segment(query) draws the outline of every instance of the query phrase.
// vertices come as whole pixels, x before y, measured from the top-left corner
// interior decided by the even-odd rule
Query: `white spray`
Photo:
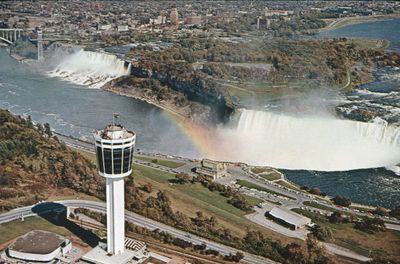
[[[338,119],[333,116],[300,116],[252,110],[242,110],[237,125],[230,128],[219,128],[217,134],[220,150],[214,158],[236,161],[242,161],[258,165],[267,165],[279,168],[330,171],[339,171],[366,168],[393,166],[400,163],[400,127],[394,126],[381,122],[369,123]]]
[[[114,55],[110,54],[80,50],[71,52],[61,51],[63,50],[57,50],[51,59],[57,62],[53,69],[48,74],[53,77],[59,77],[65,80],[78,84],[88,86],[92,88],[99,88],[109,81],[120,76],[129,74],[130,70],[130,64],[126,65],[124,61],[119,59]]]

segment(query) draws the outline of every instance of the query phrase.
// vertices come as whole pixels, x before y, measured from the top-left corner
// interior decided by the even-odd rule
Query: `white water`
[[[257,165],[267,165],[279,168],[292,169],[300,169],[326,171],[341,171],[364,168],[389,167],[400,163],[400,127],[390,126],[383,122],[375,123],[368,123],[337,119],[332,116],[301,117],[262,111],[242,110],[237,126],[231,129],[221,128],[217,131],[219,147],[223,151],[216,153],[215,158],[221,158],[234,161],[242,161]]]
[[[78,84],[88,86],[92,88],[99,88],[109,81],[120,76],[127,75],[130,71],[130,63],[127,67],[124,61],[119,59],[114,55],[103,53],[80,50],[72,52],[69,52],[57,50],[51,60],[58,61],[48,73],[52,77],[57,77]]]

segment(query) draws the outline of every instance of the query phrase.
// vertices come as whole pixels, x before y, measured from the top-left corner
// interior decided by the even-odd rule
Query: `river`
[[[55,78],[47,77],[41,70],[23,63],[19,63],[11,57],[4,49],[0,49],[0,108],[8,109],[13,113],[24,116],[31,115],[34,121],[42,123],[48,122],[55,131],[86,140],[92,140],[92,132],[96,129],[101,129],[112,120],[112,113],[116,112],[121,114],[120,122],[138,133],[137,148],[145,151],[193,157],[197,157],[199,153],[190,140],[179,128],[168,114],[151,105],[140,101],[97,89],[92,89]]]
[[[385,206],[391,208],[400,204],[400,177],[397,175],[383,168],[358,170],[338,172],[294,171],[283,171],[289,179],[299,184],[314,187],[318,187],[325,192],[331,195],[343,195],[349,197],[354,201],[368,204]],[[367,110],[372,112],[378,117],[389,123],[400,125],[400,68],[382,68],[374,71],[375,81],[362,86],[349,93],[344,94],[345,102],[340,105],[339,110],[346,116],[353,119],[357,119],[357,110]],[[344,37],[353,38],[386,39],[390,41],[390,45],[386,51],[400,51],[400,19],[395,19],[391,20],[367,22],[360,24],[349,25],[335,30],[322,32],[317,35],[318,38],[331,38]]]
[[[11,58],[4,49],[0,49],[0,107],[8,109],[13,113],[26,116],[31,115],[34,121],[43,123],[48,122],[54,130],[63,134],[70,135],[83,139],[92,140],[92,132],[96,129],[100,129],[111,120],[113,111],[121,114],[121,122],[128,127],[135,130],[138,134],[137,147],[143,151],[164,153],[190,157],[198,157],[202,155],[188,135],[183,132],[170,115],[149,104],[130,98],[76,84],[45,75],[42,69],[20,63]],[[373,169],[357,170],[338,172],[319,172],[303,170],[283,170],[289,179],[299,184],[318,188],[330,195],[344,195],[356,202],[389,207],[395,207],[400,199],[400,177],[390,171],[383,168]],[[343,107],[344,111],[364,104],[369,110],[374,105],[383,111],[378,112],[381,118],[391,123],[397,123],[399,111],[397,92],[399,88],[396,69],[386,69],[381,72],[377,72],[375,76],[383,76],[379,80],[344,96],[349,100]],[[372,38],[386,37],[392,42],[391,49],[397,49],[400,37],[397,30],[400,20],[392,20],[353,25],[327,32],[321,33],[320,37],[361,36],[357,33],[367,30]],[[378,90],[387,93],[386,97],[381,96],[379,100],[362,94]],[[383,36],[382,25],[396,33],[386,32]],[[71,64],[64,65],[67,69]]]

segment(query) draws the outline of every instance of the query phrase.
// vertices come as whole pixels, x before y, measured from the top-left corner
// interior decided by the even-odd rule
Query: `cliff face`
[[[223,92],[213,88],[215,87],[205,89],[204,80],[198,79],[183,80],[170,75],[151,71],[138,66],[132,66],[131,75],[142,78],[149,78],[157,80],[163,85],[167,86],[174,90],[183,94],[191,101],[196,102],[209,107],[210,109],[209,120],[218,123],[228,121],[231,115],[235,110],[235,106],[233,104]]]
[[[158,107],[182,117],[196,121],[200,123],[205,123],[209,121],[210,111],[210,107],[190,100],[182,93],[172,89],[166,85],[162,85],[158,80],[149,78],[140,78],[132,75],[130,76],[122,76],[111,81],[102,87],[102,89],[126,96],[145,101]]]

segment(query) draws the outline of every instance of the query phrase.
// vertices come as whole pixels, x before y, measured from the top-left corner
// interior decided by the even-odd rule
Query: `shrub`
[[[351,205],[351,200],[348,198],[343,196],[337,195],[339,196],[335,196],[332,200],[336,205],[347,207]]]

